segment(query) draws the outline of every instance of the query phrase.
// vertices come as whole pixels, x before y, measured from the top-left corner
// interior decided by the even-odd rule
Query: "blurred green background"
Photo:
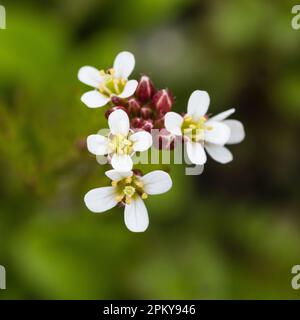
[[[24,1],[9,0],[0,2],[7,10],[7,29],[0,31],[0,262],[7,269],[7,291],[0,291],[0,299],[124,299],[199,299],[300,298],[300,292],[291,288],[291,267],[300,263],[299,183],[300,89],[300,32],[291,28],[293,1],[243,0],[214,1],[172,0],[107,1],[91,0],[66,0]],[[236,157],[231,164],[222,165],[210,160],[201,176],[184,176],[185,166],[173,165],[170,171],[175,185],[167,194],[151,197],[147,202],[150,218],[150,227],[144,234],[135,234],[128,231],[123,223],[123,209],[116,209],[104,214],[91,214],[84,205],[83,196],[90,189],[106,185],[109,181],[103,174],[107,167],[101,167],[84,147],[84,139],[106,125],[102,109],[90,110],[80,102],[80,95],[88,89],[77,80],[77,71],[83,64],[109,68],[117,52],[131,50],[136,56],[135,78],[144,72],[152,77],[157,87],[172,89],[176,98],[174,110],[184,111],[190,93],[196,89],[207,90],[211,96],[210,112],[214,114],[234,106],[237,110],[234,117],[244,122],[247,136],[244,142],[230,148]]]

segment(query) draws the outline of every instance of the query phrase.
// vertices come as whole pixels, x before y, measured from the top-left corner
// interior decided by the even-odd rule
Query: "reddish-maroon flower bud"
[[[151,132],[151,130],[152,130],[154,126],[152,120],[150,119],[146,120],[144,120],[142,127],[142,129],[146,131]]]
[[[136,90],[136,94],[139,99],[144,102],[150,99],[151,99],[155,92],[155,89],[153,84],[151,80],[148,76],[143,75],[140,80]]]
[[[144,106],[146,107],[142,107],[140,111],[140,113],[143,119],[149,119],[151,117],[152,113],[152,109],[150,107]]]
[[[128,115],[128,111],[125,107],[121,106],[116,106],[114,107],[113,107],[109,109],[105,112],[105,116],[108,120],[109,115],[114,111],[118,110],[119,109],[124,110]]]
[[[141,118],[137,117],[136,117],[132,119],[131,120],[131,127],[134,128],[141,128],[143,124],[143,120]]]
[[[125,207],[125,202],[123,201],[119,202],[117,204],[118,207],[123,208]]]
[[[112,96],[111,98],[111,102],[116,106],[124,106],[125,102],[125,101],[117,96]]]
[[[166,89],[162,89],[164,90],[160,90],[153,96],[152,100],[155,107],[159,113],[160,117],[164,115],[171,110],[173,102],[173,96],[170,90]]]
[[[164,117],[160,117],[162,118],[158,118],[154,123],[154,128],[160,129],[164,128]]]
[[[138,100],[134,98],[130,98],[128,101],[128,111],[131,116],[135,116],[138,115],[141,108],[141,106]]]
[[[132,170],[135,176],[139,176],[139,177],[143,176],[143,174],[141,170],[139,169],[134,169]]]
[[[153,138],[153,145],[158,149],[163,150],[161,149],[169,150],[173,150],[174,148],[175,141],[175,137],[170,134],[166,129],[162,129],[158,132],[157,132]]]

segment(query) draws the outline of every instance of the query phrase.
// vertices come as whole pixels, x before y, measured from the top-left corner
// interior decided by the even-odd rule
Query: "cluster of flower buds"
[[[79,70],[78,77],[80,81],[94,88],[82,95],[81,101],[89,107],[94,108],[109,106],[105,114],[108,121],[109,132],[107,135],[93,134],[87,138],[87,146],[89,151],[98,157],[105,157],[112,168],[105,173],[111,181],[111,186],[91,190],[85,196],[85,204],[93,212],[102,212],[117,206],[125,207],[124,212],[125,223],[129,230],[136,232],[141,232],[147,229],[149,222],[148,213],[144,203],[148,196],[167,192],[172,186],[172,180],[167,172],[159,170],[153,171],[144,175],[139,171],[133,168],[133,162],[132,158],[135,153],[146,151],[153,146],[160,149],[173,149],[177,142],[184,144],[189,160],[196,165],[204,165],[207,159],[206,152],[215,160],[221,163],[229,163],[233,158],[231,153],[224,144],[233,144],[241,142],[245,135],[242,123],[236,120],[226,119],[236,110],[230,109],[210,118],[207,114],[210,101],[208,92],[197,90],[192,93],[188,101],[187,112],[182,115],[171,111],[174,101],[172,92],[168,89],[157,90],[149,76],[142,75],[139,81],[128,79],[135,66],[135,59],[132,53],[126,52],[120,52],[114,60],[113,67],[106,71],[87,66],[83,67]]]
[[[136,89],[135,94],[131,97],[126,99],[122,99],[116,96],[112,97],[111,101],[114,106],[111,109],[107,110],[105,114],[107,118],[114,110],[121,109],[126,111],[130,119],[130,124],[132,129],[141,129],[149,132],[153,129],[160,129],[164,128],[164,116],[171,110],[173,103],[173,94],[169,89],[156,90],[152,81],[148,76],[142,75]]]
[[[165,149],[170,150],[174,149],[176,137],[168,132],[165,128],[164,123],[164,118],[167,113],[171,111],[174,100],[171,90],[167,89],[163,89],[157,90],[149,76],[143,74],[140,79],[134,96],[127,99],[122,99],[116,96],[112,97],[111,101],[114,106],[105,112],[106,119],[114,111],[120,109],[124,110],[129,115],[131,128],[135,130],[144,130],[151,133],[152,131],[153,139],[153,146],[159,149]]]

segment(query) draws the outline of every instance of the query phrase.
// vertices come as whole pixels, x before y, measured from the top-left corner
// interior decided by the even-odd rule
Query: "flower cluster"
[[[87,141],[87,148],[93,155],[105,157],[112,168],[104,174],[111,180],[111,186],[93,189],[86,194],[84,199],[87,207],[93,212],[104,212],[118,205],[124,208],[124,218],[127,228],[134,232],[143,232],[148,228],[149,218],[144,201],[149,195],[165,193],[172,187],[171,177],[165,171],[157,170],[144,175],[139,170],[133,169],[132,157],[137,152],[147,151],[153,145],[159,148],[170,149],[174,148],[174,142],[178,141],[184,144],[189,160],[196,165],[203,165],[207,160],[206,152],[215,160],[221,163],[226,163],[232,160],[232,154],[224,145],[238,143],[242,141],[245,135],[242,123],[236,120],[226,119],[236,110],[230,109],[213,117],[207,115],[210,100],[208,92],[197,90],[192,93],[189,99],[186,113],[182,115],[171,111],[174,101],[172,93],[169,89],[157,90],[148,76],[142,75],[139,81],[128,79],[134,69],[135,61],[133,54],[125,51],[118,54],[114,60],[113,67],[106,70],[99,70],[90,66],[84,66],[79,70],[78,77],[80,81],[94,88],[83,94],[80,100],[89,107],[94,108],[109,106],[105,114],[108,122],[109,131],[104,135],[99,133],[88,136]],[[153,130],[160,132],[154,138]]]

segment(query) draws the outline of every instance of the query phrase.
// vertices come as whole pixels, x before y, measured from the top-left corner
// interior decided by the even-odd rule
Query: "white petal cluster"
[[[87,137],[87,147],[90,152],[97,156],[106,156],[110,163],[113,169],[106,172],[106,176],[112,180],[111,186],[98,188],[90,190],[84,197],[85,204],[90,211],[100,213],[108,210],[119,204],[124,206],[124,220],[127,227],[130,231],[137,232],[142,232],[146,230],[149,224],[149,219],[147,209],[144,202],[148,195],[159,194],[166,192],[172,187],[172,181],[168,173],[161,171],[154,171],[142,176],[135,175],[132,170],[133,166],[132,156],[138,151],[142,152],[148,150],[152,145],[152,138],[151,134],[143,130],[135,132],[130,128],[130,121],[126,112],[120,109],[112,112],[108,117],[109,135],[93,134]],[[80,81],[94,88],[94,90],[86,92],[81,98],[82,102],[91,108],[95,108],[104,106],[111,101],[112,96],[116,96],[122,99],[126,99],[135,93],[138,83],[136,80],[127,80],[135,67],[135,57],[129,52],[124,51],[117,55],[114,62],[113,67],[106,72],[90,66],[84,66],[79,70],[78,77]]]
[[[96,213],[104,212],[118,205],[124,208],[124,221],[128,229],[133,232],[143,232],[148,228],[149,222],[148,212],[144,202],[150,195],[162,194],[170,190],[172,186],[172,179],[166,171],[156,170],[144,175],[133,169],[133,155],[137,152],[147,151],[153,144],[152,135],[144,130],[130,128],[130,121],[138,114],[130,111],[129,101],[135,100],[138,108],[143,109],[142,101],[146,110],[150,109],[150,114],[154,115],[151,124],[156,124],[158,114],[164,122],[165,129],[169,132],[172,139],[177,135],[185,144],[187,155],[191,162],[197,165],[203,165],[207,160],[207,154],[220,163],[229,163],[233,158],[232,154],[224,145],[240,143],[245,137],[243,124],[236,120],[227,118],[235,112],[235,109],[230,109],[213,117],[207,115],[210,102],[210,98],[207,92],[198,90],[193,92],[188,100],[187,113],[183,116],[174,112],[165,113],[171,109],[173,101],[172,94],[163,94],[157,102],[157,94],[168,91],[164,90],[157,91],[148,77],[147,83],[152,85],[147,90],[148,98],[142,98],[140,91],[143,87],[140,80],[139,89],[137,80],[128,80],[135,66],[135,59],[132,53],[125,51],[118,53],[114,61],[113,67],[105,71],[89,66],[82,67],[78,73],[79,80],[94,89],[83,94],[80,100],[90,108],[97,108],[107,105],[112,106],[119,101],[124,102],[124,108],[114,108],[108,117],[108,124],[109,130],[107,134],[96,133],[87,137],[87,149],[99,159],[104,157],[113,169],[105,172],[106,176],[111,180],[111,185],[90,190],[84,197],[84,202],[89,210]],[[144,114],[139,114],[149,121]],[[165,110],[161,117],[161,110]]]
[[[124,50],[117,55],[114,61],[113,67],[106,72],[103,70],[97,70],[96,68],[89,66],[85,66],[80,69],[78,73],[78,79],[85,84],[94,88],[95,90],[89,91],[82,95],[81,100],[86,105],[91,108],[96,108],[104,106],[111,100],[111,97],[116,96],[120,98],[127,98],[133,95],[137,87],[138,83],[136,80],[127,80],[134,68],[135,64],[135,59],[133,54]]]
[[[142,232],[146,230],[149,224],[148,212],[143,200],[147,198],[150,195],[162,194],[168,191],[172,186],[172,181],[168,173],[159,170],[151,172],[141,177],[134,175],[132,171],[126,172],[121,172],[114,170],[110,170],[105,173],[112,181],[112,186],[108,187],[97,188],[89,191],[85,196],[84,200],[87,207],[93,212],[99,213],[104,212],[114,207],[119,203],[125,203],[124,216],[124,220],[127,227],[130,231],[137,232]]]
[[[120,109],[113,112],[109,115],[108,122],[110,132],[107,137],[99,134],[94,134],[87,137],[87,144],[88,150],[93,154],[97,156],[107,155],[113,168],[119,171],[124,172],[132,170],[133,164],[132,157],[136,151],[141,151],[139,152],[145,151],[152,146],[152,138],[151,134],[145,131],[132,132],[130,129],[129,119],[127,113]]]
[[[187,112],[185,116],[182,116],[174,112],[167,113],[165,117],[165,128],[172,134],[178,136],[183,136],[186,148],[187,154],[191,162],[198,165],[203,165],[207,160],[206,152],[215,160],[221,163],[229,163],[233,158],[232,153],[224,146],[227,144],[233,144],[241,142],[245,136],[244,128],[241,122],[236,120],[226,120],[231,114],[235,112],[235,109],[230,109],[211,118],[206,115],[209,107],[210,101],[208,93],[204,91],[196,90],[191,95],[188,102]]]

